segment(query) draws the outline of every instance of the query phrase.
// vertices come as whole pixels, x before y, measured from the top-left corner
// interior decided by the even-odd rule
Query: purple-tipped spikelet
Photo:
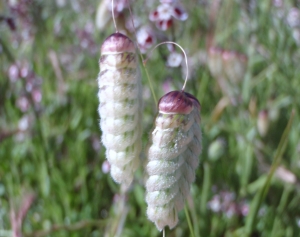
[[[116,182],[128,187],[133,179],[134,173],[139,165],[139,158],[142,146],[141,141],[141,122],[142,106],[141,80],[139,74],[136,57],[135,46],[133,42],[126,36],[120,33],[114,33],[107,38],[102,45],[101,49],[100,68],[100,73],[98,77],[98,81],[99,91],[98,95],[100,103],[99,107],[100,125],[102,132],[102,141],[106,149],[106,155],[107,159],[111,165],[111,176]]]
[[[199,163],[199,156],[201,152],[200,104],[196,98],[190,94],[182,91],[172,91],[163,96],[158,102],[159,112],[155,121],[155,127],[152,133],[152,143],[148,150],[148,160],[146,166],[147,177],[146,184],[146,201],[148,205],[147,214],[149,219],[154,222],[160,231],[166,226],[173,228],[177,225],[178,221],[177,213],[183,208],[185,199],[189,194],[191,184],[195,179],[195,170]]]

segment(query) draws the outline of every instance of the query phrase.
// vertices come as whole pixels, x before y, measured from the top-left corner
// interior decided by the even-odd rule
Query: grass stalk
[[[254,200],[252,201],[249,214],[246,220],[245,229],[245,237],[249,237],[253,231],[254,230],[258,212],[259,208],[265,197],[268,191],[270,186],[271,180],[277,168],[280,163],[284,150],[285,151],[287,144],[288,138],[292,125],[295,113],[295,111],[293,110],[287,125],[284,131],[280,141],[270,170],[266,180],[263,187],[262,187],[254,198]]]
[[[186,217],[188,223],[189,229],[192,237],[195,237],[193,228],[189,214],[188,209],[186,204],[184,208]]]
[[[147,79],[149,84],[152,95],[156,105],[158,104],[158,101],[155,93],[154,90],[151,78],[150,77],[148,71],[144,62],[144,58],[141,51],[139,46],[138,43],[136,44],[138,49],[139,53],[142,63]],[[135,41],[138,42],[137,39],[137,35],[133,19],[133,16],[130,4],[128,0],[128,5],[131,18],[133,29],[134,29]]]

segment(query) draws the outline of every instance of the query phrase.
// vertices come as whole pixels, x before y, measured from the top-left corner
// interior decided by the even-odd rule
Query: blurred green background
[[[300,230],[300,125],[299,120],[300,98],[300,1],[211,0],[195,0],[170,3],[170,9],[184,10],[188,15],[187,19],[177,19],[173,16],[167,30],[161,30],[147,17],[162,3],[158,1],[130,1],[141,48],[146,39],[140,36],[143,27],[150,27],[148,33],[153,42],[147,46],[145,51],[162,41],[172,40],[180,44],[187,51],[190,74],[185,90],[197,97],[202,107],[201,111],[203,138],[203,149],[195,183],[191,186],[191,196],[186,205],[191,219],[193,232],[188,226],[187,217],[184,211],[179,213],[180,222],[174,230],[166,229],[166,236],[226,237],[235,236],[288,237],[299,236]],[[109,1],[89,0],[1,0],[0,6],[0,236],[162,236],[146,216],[146,204],[144,199],[143,170],[138,170],[135,180],[127,195],[121,195],[118,185],[111,179],[100,138],[97,91],[98,63],[102,41],[114,31]],[[168,91],[181,89],[186,73],[184,60],[175,68],[167,61],[174,50],[161,45],[153,54],[146,65],[150,78],[145,75],[144,67],[140,64],[144,89],[143,141],[146,146],[156,112],[156,104],[150,89],[149,78],[153,84],[155,96],[159,98]],[[136,42],[126,1],[115,0],[115,11],[118,27]]]

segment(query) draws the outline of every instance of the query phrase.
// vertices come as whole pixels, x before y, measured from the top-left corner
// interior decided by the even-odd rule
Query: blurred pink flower
[[[19,97],[16,103],[17,103],[17,107],[23,112],[26,112],[29,108],[30,104],[27,98],[28,97],[23,96],[21,97]]]
[[[239,207],[237,203],[231,202],[233,203],[229,203],[226,210],[224,211],[226,216],[229,218],[233,217],[234,216],[239,214]]]
[[[27,65],[25,66],[23,66],[20,71],[20,75],[22,78],[26,78],[27,77],[29,73],[29,69]]]
[[[15,64],[13,64],[9,67],[8,72],[8,76],[11,82],[16,82],[19,78],[19,69],[17,65]]]
[[[188,16],[187,12],[179,5],[173,1],[160,1],[162,2],[154,11],[150,13],[149,18],[152,21],[156,23],[157,28],[164,31],[170,28],[173,23],[173,18],[174,18],[181,21],[187,20]]]
[[[145,53],[148,49],[152,47],[152,46],[156,41],[156,39],[151,28],[147,27],[143,27],[139,29],[137,33],[137,41],[140,49],[142,53]]]
[[[31,93],[32,98],[34,102],[38,104],[39,103],[41,102],[42,98],[42,93],[40,89],[41,88],[34,88]]]
[[[245,201],[241,203],[240,206],[240,211],[242,216],[247,216],[249,212],[249,203],[248,203]]]
[[[221,210],[221,200],[219,195],[215,195],[208,203],[208,205],[209,209],[213,211],[214,212],[220,212]]]
[[[207,204],[209,209],[213,212],[218,213],[222,213],[226,215],[226,217],[230,218],[234,216],[240,215],[244,216],[248,214],[249,209],[249,205],[247,201],[245,200],[237,201],[235,193],[230,192],[226,191],[222,191],[218,193],[220,194],[215,194],[212,198]]]
[[[110,172],[110,167],[111,167],[110,163],[106,160],[102,163],[102,171],[105,175],[106,174]]]

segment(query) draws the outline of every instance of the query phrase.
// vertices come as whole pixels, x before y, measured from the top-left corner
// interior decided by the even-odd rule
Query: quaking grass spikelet
[[[120,33],[114,33],[107,38],[102,45],[101,49],[100,68],[100,73],[98,77],[98,81],[99,91],[98,95],[100,103],[99,107],[100,125],[102,132],[102,141],[106,149],[106,155],[107,159],[111,165],[111,177],[118,183],[123,184],[126,188],[131,184],[135,171],[139,165],[139,156],[142,148],[141,139],[141,118],[142,110],[141,81],[138,69],[134,43],[126,36]]]
[[[189,194],[191,184],[195,179],[195,170],[199,163],[199,156],[201,152],[200,108],[200,104],[196,98],[190,94],[183,91],[172,91],[163,96],[158,102],[159,112],[155,121],[155,127],[152,133],[152,142],[148,150],[148,159],[146,167],[147,176],[146,187],[146,201],[148,205],[147,214],[149,219],[154,222],[160,231],[166,226],[173,228],[177,225],[178,221],[177,213],[183,208],[185,199]]]

